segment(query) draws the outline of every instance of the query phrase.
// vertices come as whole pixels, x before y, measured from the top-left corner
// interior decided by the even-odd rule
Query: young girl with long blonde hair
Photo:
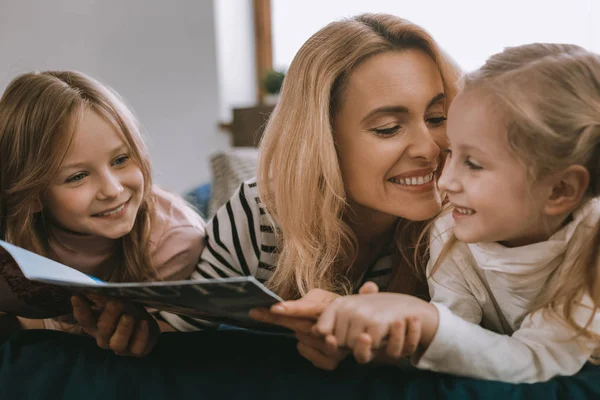
[[[323,313],[316,329],[333,344],[352,347],[360,361],[369,361],[372,347],[379,347],[394,325],[417,317],[423,322],[420,338],[414,344],[422,346],[412,358],[417,367],[478,378],[514,382],[544,381],[554,376],[576,374],[588,360],[592,360],[600,342],[600,313],[590,294],[599,269],[600,222],[600,56],[573,45],[559,44],[532,44],[508,49],[491,57],[483,67],[465,76],[464,87],[450,107],[447,131],[451,150],[439,183],[440,190],[447,194],[451,212],[442,214],[434,225],[431,237],[431,258],[428,269],[431,304],[407,295],[373,294],[339,299]],[[402,335],[390,335],[386,344],[402,342]],[[389,355],[399,357],[401,353],[390,351]]]
[[[125,282],[187,279],[191,273],[203,247],[204,224],[201,218],[179,198],[153,185],[149,158],[136,119],[116,93],[90,77],[75,71],[49,71],[20,75],[9,84],[0,101],[0,239],[60,262],[105,281]],[[24,316],[41,317],[57,317],[70,308],[69,298],[56,300],[51,287],[22,280],[16,282],[3,273],[2,311]],[[147,335],[153,320],[142,320],[136,329],[133,318],[122,309],[123,317],[108,330],[126,336],[141,328]],[[69,317],[40,320],[21,319],[23,326],[64,330],[77,330]],[[110,305],[111,312],[120,307],[118,303]],[[74,298],[73,305],[79,306],[82,299]],[[106,337],[101,346],[111,347]],[[101,316],[99,322],[104,324],[106,317]],[[49,299],[55,299],[50,305],[45,302]],[[8,273],[6,261],[2,267]]]

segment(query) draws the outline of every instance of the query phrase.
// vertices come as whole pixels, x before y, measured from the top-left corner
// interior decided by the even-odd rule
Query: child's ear
[[[590,175],[588,170],[584,167],[580,165],[572,165],[554,176],[552,191],[544,210],[546,214],[554,216],[569,213],[575,209],[579,205],[585,194],[588,188],[590,180]]]

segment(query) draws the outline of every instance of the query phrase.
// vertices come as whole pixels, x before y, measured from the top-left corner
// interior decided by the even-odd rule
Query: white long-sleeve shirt
[[[558,375],[571,375],[577,373],[598,348],[599,342],[576,335],[563,321],[547,312],[532,312],[534,302],[552,275],[574,258],[581,245],[587,240],[594,225],[600,217],[600,198],[594,198],[575,211],[571,221],[546,241],[516,248],[507,248],[497,243],[468,244],[457,242],[446,256],[434,275],[429,278],[430,295],[439,313],[439,325],[433,341],[424,353],[413,358],[413,363],[420,368],[483,379],[518,383],[544,381]],[[451,214],[436,221],[431,238],[431,258],[428,268],[428,276],[445,243],[449,239],[453,224]],[[577,323],[583,327],[592,317],[591,330],[600,335],[600,314],[594,307],[591,298],[586,295],[574,315]]]

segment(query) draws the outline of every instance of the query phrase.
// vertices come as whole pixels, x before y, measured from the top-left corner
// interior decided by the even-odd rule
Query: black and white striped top
[[[277,263],[278,255],[278,240],[274,230],[276,226],[264,208],[258,196],[256,180],[252,179],[242,184],[233,196],[216,214],[206,227],[206,244],[196,268],[190,278],[195,280],[241,276],[253,276],[261,282],[265,282],[271,275]],[[388,252],[376,260],[366,272],[363,281],[374,281],[383,292],[387,286],[392,273],[392,255]],[[197,330],[206,327],[206,322],[201,322],[194,319],[161,312],[161,316],[175,328],[181,331]]]

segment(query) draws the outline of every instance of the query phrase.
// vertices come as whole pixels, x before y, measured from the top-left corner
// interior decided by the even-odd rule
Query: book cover
[[[267,308],[282,300],[251,276],[205,280],[167,281],[134,283],[120,283],[104,282],[60,263],[0,240],[0,311],[32,318],[41,318],[54,317],[71,313],[69,298],[75,293],[88,294],[117,298],[140,303],[146,306],[160,310],[219,323],[225,323],[238,326],[263,329],[267,326],[250,319],[247,314],[251,308],[260,307]]]

